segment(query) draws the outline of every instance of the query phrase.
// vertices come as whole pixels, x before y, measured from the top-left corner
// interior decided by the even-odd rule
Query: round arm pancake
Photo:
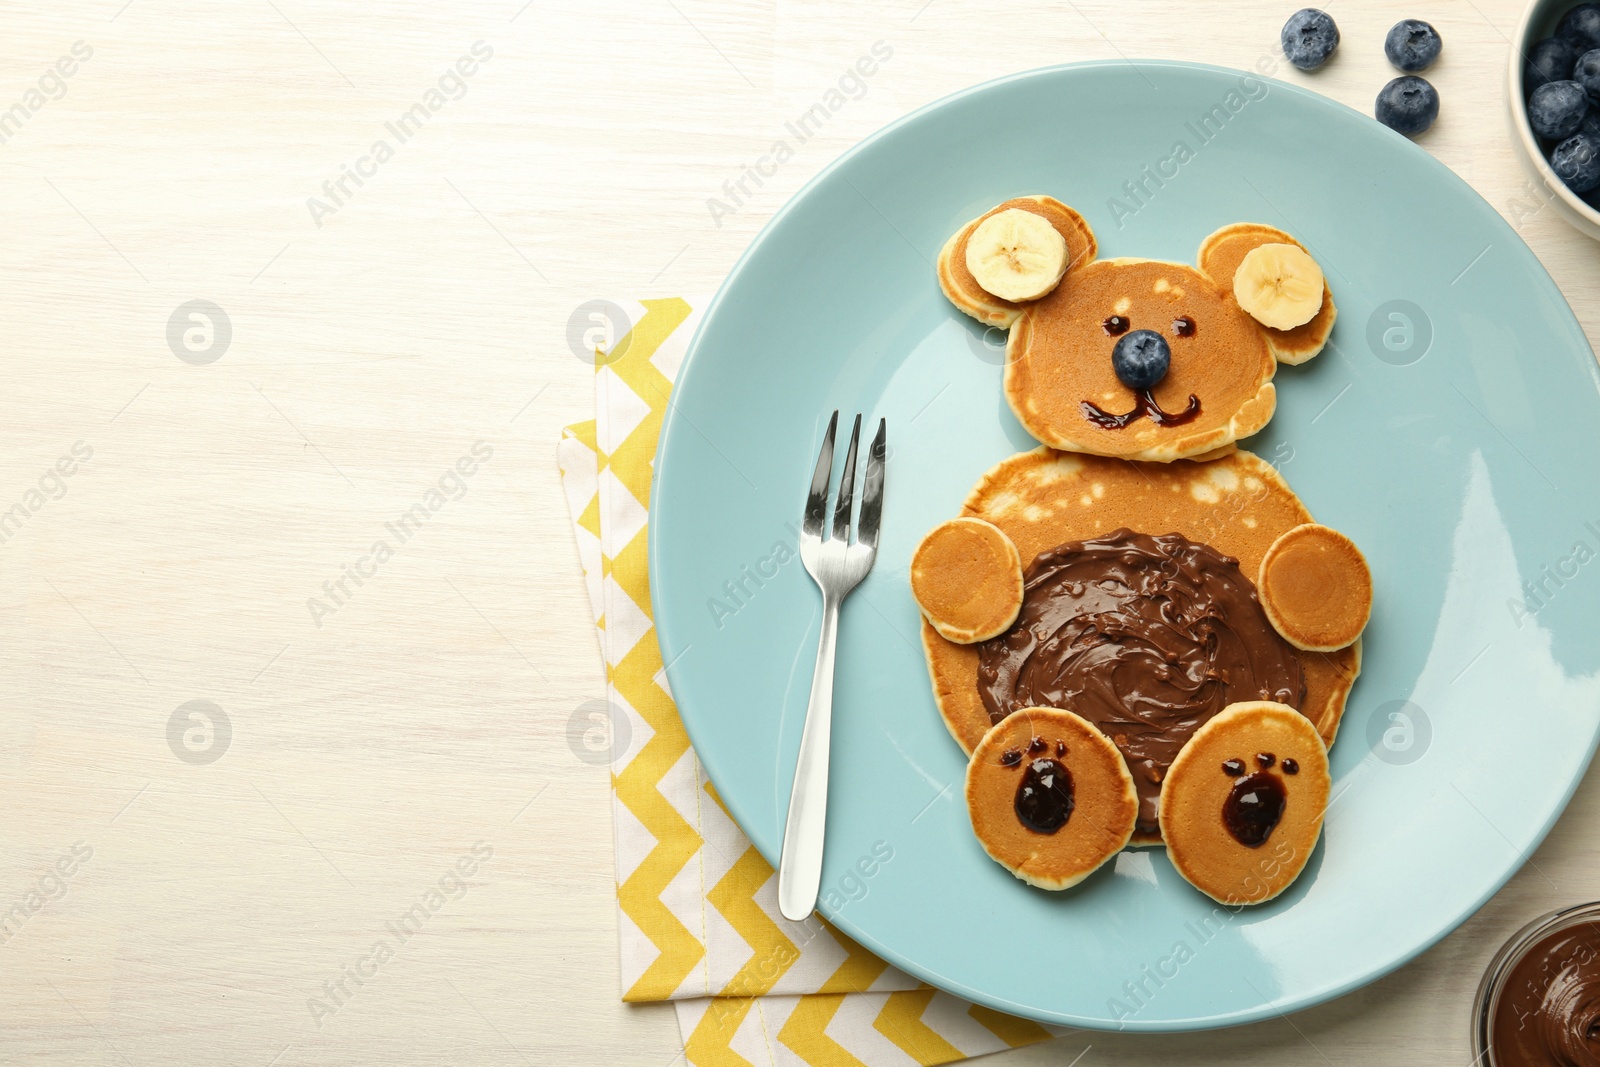
[[[911,590],[929,624],[945,639],[960,644],[973,644],[1005,633],[1015,620],[1023,602],[1023,567],[1017,548],[1002,530],[981,518],[961,517],[942,523],[927,534],[914,553],[910,567]]]
[[[1369,618],[1373,600],[1373,587],[1369,567],[1358,547],[1342,533],[1317,523],[1305,523],[1283,533],[1270,545],[1261,562],[1257,583],[1260,601],[1270,622],[1287,641],[1303,651],[1325,652],[1344,648],[1357,641]]]

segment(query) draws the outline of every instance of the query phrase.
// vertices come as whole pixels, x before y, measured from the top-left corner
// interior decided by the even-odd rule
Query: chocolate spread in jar
[[[1551,933],[1527,950],[1503,982],[1496,1007],[1492,1032],[1492,1058],[1497,1067],[1544,1067],[1548,1065],[1600,1065],[1600,929],[1589,922]]]
[[[1037,706],[1067,709],[1098,725],[1122,750],[1139,795],[1138,833],[1159,834],[1157,800],[1167,768],[1193,732],[1232,702],[1267,699],[1299,708],[1305,697],[1305,681],[1297,652],[1276,632],[1262,610],[1254,586],[1230,557],[1176,534],[1148,535],[1122,529],[1106,536],[1067,544],[1040,554],[1026,570],[1024,604],[1010,630],[979,645],[978,689],[992,723],[1021,708]]]

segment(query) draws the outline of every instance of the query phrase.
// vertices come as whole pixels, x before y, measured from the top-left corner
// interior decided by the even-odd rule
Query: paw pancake
[[[1125,846],[1133,831],[1139,807],[1133,783],[1119,750],[1098,729],[1072,713],[1058,709],[1034,708],[1019,711],[991,729],[973,752],[966,776],[966,797],[974,832],[988,854],[1020,879],[1043,889],[1059,890],[1077,884]]]
[[[1023,575],[1020,556],[1008,537],[998,527],[978,518],[958,518],[942,524],[926,535],[914,554],[910,566],[910,587],[929,624],[946,640],[963,644],[986,640],[1006,631],[1015,619],[1023,601]]]
[[[1309,522],[1281,534],[1268,549],[1262,561],[1257,582],[1261,604],[1272,624],[1285,639],[1301,650],[1330,651],[1348,646],[1359,637],[1369,618],[1373,600],[1372,578],[1364,557],[1352,540],[1336,530]]]
[[[1263,701],[1233,704],[1197,731],[1171,765],[1161,793],[1160,823],[1171,863],[1187,881],[1223,905],[1259,904],[1280,894],[1302,872],[1320,833],[1331,787],[1326,750],[1313,724],[1297,711],[1282,704]]]

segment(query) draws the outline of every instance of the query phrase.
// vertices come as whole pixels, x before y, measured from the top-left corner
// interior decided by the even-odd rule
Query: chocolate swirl
[[[1024,604],[1009,631],[979,645],[978,688],[992,723],[1021,708],[1037,706],[1067,709],[1098,725],[1122,750],[1140,797],[1139,833],[1159,833],[1157,800],[1167,767],[1193,732],[1232,702],[1269,699],[1299,708],[1305,697],[1305,682],[1297,652],[1270,626],[1252,584],[1232,558],[1176,534],[1154,536],[1121,529],[1104,537],[1069,543],[1040,554],[1026,570]]]
[[[1550,1064],[1577,1067],[1600,1064],[1600,932],[1588,923],[1550,935],[1528,950],[1508,975],[1501,990],[1493,1026],[1493,1061],[1503,1067],[1542,1067]]]

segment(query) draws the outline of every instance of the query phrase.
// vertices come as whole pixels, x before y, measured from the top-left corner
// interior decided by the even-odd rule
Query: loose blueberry
[[[1167,341],[1157,332],[1150,330],[1137,330],[1124,335],[1115,345],[1112,355],[1113,368],[1120,381],[1132,390],[1150,390],[1166,376],[1170,365],[1170,351]]]
[[[1535,89],[1528,101],[1527,110],[1530,125],[1539,136],[1554,140],[1564,139],[1576,132],[1589,108],[1588,96],[1582,86],[1576,81],[1567,80],[1548,83]]]
[[[1600,47],[1584,53],[1575,64],[1572,80],[1576,81],[1581,85],[1592,100],[1600,99]]]
[[[1582,194],[1600,187],[1600,142],[1581,131],[1558,144],[1552,153],[1550,162],[1553,170],[1573,192]]]
[[[1530,93],[1539,86],[1549,82],[1569,80],[1580,51],[1567,41],[1554,37],[1549,37],[1537,42],[1529,52],[1524,81],[1525,92]]]
[[[1305,8],[1294,13],[1286,22],[1281,32],[1280,39],[1285,56],[1296,68],[1308,71],[1315,70],[1325,63],[1338,46],[1340,39],[1338,28],[1332,18],[1319,9]]]
[[[1600,47],[1600,3],[1588,2],[1579,5],[1567,13],[1559,22],[1556,31],[1556,36],[1568,42],[1579,53]]]
[[[1378,94],[1375,104],[1375,116],[1383,124],[1407,136],[1417,135],[1431,127],[1439,112],[1439,96],[1433,86],[1424,79],[1413,75],[1406,75],[1390,81]]]
[[[1410,73],[1420,72],[1428,68],[1438,59],[1442,46],[1440,35],[1429,23],[1414,19],[1404,19],[1391,28],[1385,40],[1385,53],[1391,63],[1399,70]]]

